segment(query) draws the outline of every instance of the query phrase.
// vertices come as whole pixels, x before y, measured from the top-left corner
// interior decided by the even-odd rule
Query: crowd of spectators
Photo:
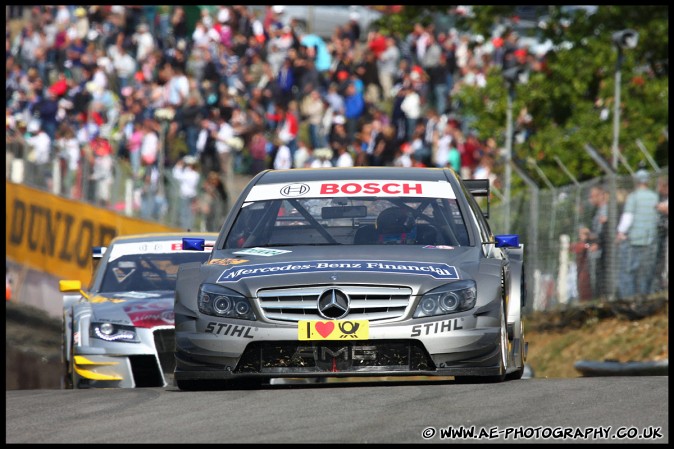
[[[22,17],[20,29],[12,34],[10,16],[6,27],[6,123],[8,140],[25,142],[25,154],[8,154],[8,159],[25,158],[26,176],[48,189],[52,181],[51,163],[61,161],[60,191],[69,197],[86,199],[110,208],[113,173],[126,163],[134,183],[135,210],[145,218],[163,220],[167,210],[166,187],[162,173],[178,185],[181,204],[180,226],[190,228],[199,214],[217,229],[227,209],[216,205],[229,199],[226,187],[234,172],[252,175],[266,168],[393,165],[451,167],[465,178],[490,178],[497,188],[500,184],[492,169],[500,157],[498,136],[477,136],[453,98],[462,85],[485,86],[487,70],[494,64],[504,68],[527,61],[529,55],[517,45],[516,33],[486,39],[418,23],[407,36],[388,36],[377,30],[361,30],[356,17],[336,29],[329,40],[303,33],[292,22],[283,21],[284,6],[268,4],[262,12],[242,5],[202,7],[190,22],[187,6],[40,6],[13,7],[10,15]],[[527,114],[523,111],[516,124],[526,128]],[[93,188],[82,189],[84,176]]]

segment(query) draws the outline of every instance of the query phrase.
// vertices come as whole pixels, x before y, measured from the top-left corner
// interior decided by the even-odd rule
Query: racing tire
[[[63,389],[74,389],[73,374],[74,370],[73,363],[73,358],[72,331],[70,341],[66,341],[65,336],[65,329],[63,329],[62,349],[61,353],[62,369],[62,380],[61,385]],[[66,349],[69,345],[71,357],[68,360],[66,353]]]
[[[524,355],[525,348],[524,329],[523,323],[520,320],[520,328],[519,349],[519,353],[517,361],[515,363],[518,368],[513,372],[506,375],[506,380],[518,380],[522,378],[524,373],[525,362]]]
[[[69,390],[74,388],[71,371],[71,365],[69,361],[64,361],[63,364],[62,389],[66,389]]]

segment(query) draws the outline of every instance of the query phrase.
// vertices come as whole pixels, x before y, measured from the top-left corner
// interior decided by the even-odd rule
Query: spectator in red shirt
[[[283,144],[287,145],[291,153],[291,159],[294,159],[294,155],[297,148],[297,136],[299,129],[298,120],[294,113],[290,111],[288,107],[277,103],[276,108],[277,113],[275,115],[268,117],[277,122],[277,136]]]
[[[482,156],[482,146],[477,137],[474,131],[470,131],[467,136],[463,145],[463,150],[461,154],[461,177],[464,179],[471,179],[474,170]]]
[[[368,36],[368,43],[367,43],[369,50],[373,52],[376,58],[379,59],[380,55],[386,50],[388,46],[386,37],[378,31],[372,31]]]

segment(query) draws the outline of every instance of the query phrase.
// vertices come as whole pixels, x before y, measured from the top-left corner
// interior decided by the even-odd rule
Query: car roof
[[[148,233],[140,234],[120,235],[114,238],[110,243],[110,245],[118,243],[131,243],[146,242],[169,241],[179,239],[186,237],[191,238],[202,238],[215,240],[219,233],[209,232],[176,232],[174,233]]]
[[[397,167],[381,166],[383,167],[344,167],[322,168],[308,168],[280,170],[269,170],[260,175],[256,183],[258,185],[263,184],[288,183],[299,182],[359,179],[376,180],[376,179],[397,180],[440,181],[449,181],[451,171],[443,168]]]

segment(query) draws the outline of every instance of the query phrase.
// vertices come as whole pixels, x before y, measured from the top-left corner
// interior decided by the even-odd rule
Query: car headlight
[[[475,306],[477,295],[475,280],[462,280],[439,287],[423,295],[412,317],[416,318],[448,314],[469,310]]]
[[[124,342],[139,343],[140,341],[137,336],[135,328],[131,326],[125,326],[114,324],[107,322],[95,322],[91,324],[90,331],[90,335],[92,338],[96,338],[107,341],[117,341]]]
[[[201,284],[198,296],[198,308],[201,313],[208,315],[226,318],[232,318],[255,321],[256,316],[247,298],[239,294],[234,291],[219,285],[213,284]]]

